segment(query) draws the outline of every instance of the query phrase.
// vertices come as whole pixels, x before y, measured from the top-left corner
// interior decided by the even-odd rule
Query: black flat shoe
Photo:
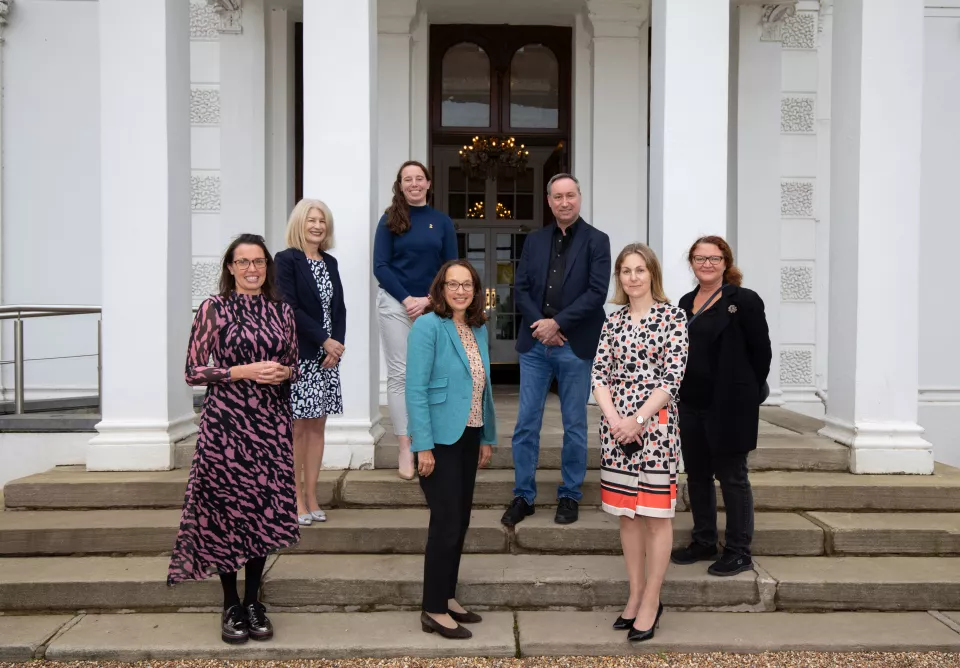
[[[248,629],[250,638],[256,641],[263,641],[271,639],[274,634],[272,624],[265,613],[265,608],[261,603],[257,602],[246,606],[246,616]]]
[[[223,611],[222,617],[221,636],[223,641],[229,644],[242,644],[247,642],[249,635],[246,615],[240,605],[234,605]]]
[[[700,561],[716,559],[719,553],[716,545],[704,545],[693,541],[690,545],[684,548],[677,548],[671,552],[671,562],[680,565],[689,565]]]
[[[652,639],[655,634],[655,630],[659,625],[659,621],[663,611],[663,606],[661,601],[658,605],[658,609],[653,626],[647,630],[641,630],[631,627],[627,637],[629,642],[641,642]]]
[[[444,638],[453,639],[467,639],[472,637],[472,632],[458,624],[456,628],[450,629],[439,623],[429,616],[426,612],[422,612],[420,618],[422,631],[426,633],[437,633]]]
[[[555,516],[555,523],[564,525],[573,523],[577,521],[579,516],[578,509],[578,502],[567,497],[559,498]]]
[[[618,616],[612,627],[615,630],[627,630],[631,628],[636,618],[627,619],[622,616]]]
[[[535,505],[529,504],[521,497],[515,497],[510,506],[503,515],[500,523],[511,528],[528,516],[534,514],[535,510]]]
[[[482,622],[482,617],[478,614],[468,611],[461,613],[448,610],[448,613],[451,617],[455,621],[461,624],[470,624]]]
[[[729,553],[724,553],[724,555],[708,568],[707,572],[711,575],[722,577],[732,576],[749,570],[753,570],[753,563],[751,557]]]

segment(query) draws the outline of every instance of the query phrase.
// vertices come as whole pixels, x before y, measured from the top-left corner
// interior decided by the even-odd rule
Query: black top
[[[718,454],[743,454],[756,448],[758,432],[760,389],[769,372],[772,353],[763,302],[757,294],[749,289],[727,284],[714,305],[703,312],[688,328],[690,338],[687,369],[679,393],[682,424],[685,408],[705,410],[705,434],[710,450]],[[693,311],[693,301],[698,292],[699,288],[683,296],[678,305],[688,314]]]
[[[546,280],[546,287],[542,307],[543,317],[554,318],[562,308],[562,291],[566,257],[580,221],[579,217],[564,233],[558,224],[554,229],[552,237],[550,256]]]
[[[719,334],[726,324],[714,302],[714,306],[703,311],[688,327],[689,347],[687,366],[679,396],[681,401],[697,408],[706,408],[712,405],[715,380],[717,374],[719,355]],[[685,309],[688,320],[694,315],[692,304],[690,309]]]

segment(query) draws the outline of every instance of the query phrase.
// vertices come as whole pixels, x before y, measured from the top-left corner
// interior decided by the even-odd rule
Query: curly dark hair
[[[460,259],[447,261],[441,268],[431,284],[429,295],[431,302],[424,312],[433,312],[441,318],[452,318],[453,310],[446,301],[445,292],[446,273],[451,267],[458,266],[467,269],[470,273],[473,284],[473,298],[466,310],[464,322],[471,327],[480,327],[484,325],[487,319],[482,296],[483,290],[480,278],[475,268],[466,260]]]
[[[259,246],[263,251],[266,262],[266,276],[261,289],[262,295],[268,300],[274,302],[283,301],[276,286],[275,273],[275,264],[262,236],[248,233],[244,233],[236,237],[226,250],[222,259],[222,268],[219,283],[219,295],[227,299],[236,288],[236,280],[229,268],[233,260],[233,256],[237,247],[244,244]]]
[[[431,181],[431,176],[427,167],[418,161],[410,160],[403,163],[397,173],[395,181],[392,187],[393,196],[391,204],[385,211],[387,218],[386,223],[387,227],[393,234],[401,235],[410,229],[410,207],[402,191],[402,171],[409,166],[415,166],[421,169],[427,181]]]

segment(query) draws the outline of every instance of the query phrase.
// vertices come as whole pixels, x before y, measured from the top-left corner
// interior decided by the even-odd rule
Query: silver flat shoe
[[[313,520],[311,513],[306,513],[308,514],[298,515],[298,521],[299,525],[304,526],[310,526]]]
[[[314,521],[321,522],[325,522],[327,518],[326,517],[325,512],[321,509],[317,509],[319,510],[309,512],[309,514]]]

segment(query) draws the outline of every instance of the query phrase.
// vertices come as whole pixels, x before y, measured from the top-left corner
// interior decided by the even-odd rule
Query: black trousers
[[[722,454],[711,449],[706,410],[688,406],[681,403],[679,407],[681,445],[693,522],[692,538],[694,542],[705,545],[716,545],[718,540],[717,521],[717,505],[714,477],[720,484],[726,511],[725,552],[751,557],[751,547],[754,529],[754,510],[752,490],[748,477],[747,454]]]
[[[435,467],[431,476],[418,478],[430,509],[430,518],[425,555],[422,608],[428,613],[443,614],[448,612],[447,599],[455,598],[461,556],[471,514],[479,455],[481,428],[467,427],[459,441],[452,445],[436,445],[433,451]]]

